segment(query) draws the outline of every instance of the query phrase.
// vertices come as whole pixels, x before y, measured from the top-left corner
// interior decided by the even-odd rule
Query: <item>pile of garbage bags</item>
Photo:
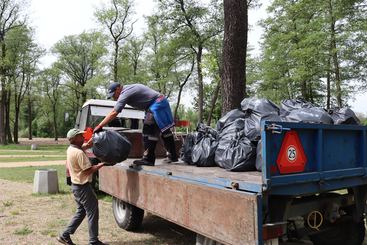
[[[325,124],[359,124],[360,122],[353,111],[349,108],[337,108],[327,111],[308,102],[301,99],[293,99],[283,100],[279,107],[268,99],[246,98],[241,102],[241,108],[232,110],[225,115],[218,121],[215,129],[209,127],[203,124],[198,125],[196,132],[187,135],[184,143],[181,157],[183,161],[191,165],[202,167],[218,166],[230,171],[246,171],[261,170],[263,164],[260,126],[262,121],[310,123]]]
[[[131,144],[129,140],[123,135],[115,131],[103,131],[94,134],[93,139],[93,146],[92,150],[94,155],[102,162],[105,162],[106,165],[113,165],[120,162],[126,160],[129,154],[131,148]]]

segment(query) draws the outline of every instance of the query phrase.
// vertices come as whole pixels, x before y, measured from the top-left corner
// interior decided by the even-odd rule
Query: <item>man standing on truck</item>
[[[87,144],[83,144],[84,140],[83,131],[76,129],[72,129],[68,131],[67,135],[70,145],[67,150],[67,164],[70,174],[72,184],[71,187],[77,205],[77,209],[76,213],[66,228],[56,239],[61,243],[69,245],[74,244],[69,236],[74,233],[87,215],[88,219],[89,239],[89,244],[93,245],[98,244],[100,245],[105,244],[98,240],[98,222],[99,218],[98,201],[91,185],[92,178],[92,174],[102,167],[104,163],[92,166],[88,158],[83,150],[91,147],[92,142],[88,142]]]
[[[172,134],[171,129],[174,125],[171,109],[169,104],[165,96],[146,86],[141,84],[134,84],[122,86],[117,82],[112,82],[108,88],[108,98],[112,98],[117,102],[114,108],[102,121],[98,126],[96,126],[93,132],[97,132],[101,130],[103,126],[104,126],[114,119],[124,108],[126,104],[141,110],[145,110],[146,112],[144,120],[143,133],[144,148],[145,150],[143,158],[140,160],[135,160],[133,164],[140,165],[145,165],[154,166],[155,162],[155,149],[160,135],[161,135],[166,148],[170,154],[167,162],[174,162],[178,161],[173,134]]]

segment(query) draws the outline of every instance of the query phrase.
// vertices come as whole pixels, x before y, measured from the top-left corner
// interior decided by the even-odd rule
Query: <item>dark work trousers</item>
[[[88,219],[89,241],[90,244],[97,243],[98,241],[98,222],[99,218],[98,201],[90,183],[86,183],[88,184],[80,185],[72,184],[71,188],[77,204],[77,209],[76,213],[72,219],[64,232],[61,236],[67,237],[71,234],[74,234],[77,229],[82,222],[86,215]]]
[[[145,152],[144,153],[144,158],[150,162],[155,163],[155,148],[160,136],[162,137],[166,150],[169,152],[172,159],[176,159],[177,157],[175,149],[175,144],[173,135],[170,129],[168,129],[163,132],[162,133],[155,121],[152,112],[148,111],[145,116],[143,128],[143,136]]]

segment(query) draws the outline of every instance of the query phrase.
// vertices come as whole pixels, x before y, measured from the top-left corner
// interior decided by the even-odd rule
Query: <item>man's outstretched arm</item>
[[[114,110],[116,109],[113,109],[102,121],[101,123],[94,128],[93,133],[100,131],[103,127],[111,121],[116,118],[119,113]]]

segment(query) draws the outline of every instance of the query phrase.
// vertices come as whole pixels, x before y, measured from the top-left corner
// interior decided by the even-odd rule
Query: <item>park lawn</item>
[[[10,156],[8,157],[1,157],[0,162],[16,162],[37,161],[66,160],[66,153],[67,145],[40,145],[37,150],[30,150],[30,146],[20,145],[14,145],[10,145],[0,146],[0,155],[5,156]],[[35,155],[39,155],[36,157],[23,157],[26,155],[32,156]]]
[[[11,157],[4,157],[0,158],[0,168],[1,166],[1,162],[7,163],[12,162],[28,162],[49,161],[62,160],[66,160],[66,156],[64,153],[64,156],[60,155],[61,156],[55,156],[49,157],[51,156],[33,157],[23,157],[25,156],[19,157],[15,157],[17,156]]]
[[[37,166],[27,167],[3,168],[0,168],[0,179],[3,179],[16,182],[29,183],[33,183],[34,175],[36,170],[43,169],[56,169],[58,175],[59,189],[61,193],[69,193],[70,191],[70,187],[66,185],[65,180],[66,179],[65,174],[65,166],[63,165],[49,165],[51,166],[35,167]]]
[[[46,155],[44,156],[51,155],[59,155],[61,156],[66,154],[66,150],[65,152],[53,151],[39,151],[21,150],[0,150],[0,156],[3,155],[9,155],[13,156],[20,155],[30,155],[28,156],[37,155]]]
[[[66,173],[64,165],[52,165],[48,166],[40,166],[24,167],[4,168],[0,168],[0,179],[2,179],[16,182],[27,183],[33,183],[35,171],[42,169],[56,169],[58,177],[59,187],[60,194],[66,194],[71,193],[70,187],[66,183]],[[112,197],[109,195],[102,192],[97,192],[97,196],[99,200],[103,200],[108,202],[112,202]]]
[[[39,145],[37,149],[38,150],[31,150],[31,146],[29,145],[24,145],[11,144],[7,145],[0,145],[0,152],[13,152],[14,150],[19,151],[23,151],[35,153],[39,153],[43,151],[51,152],[56,153],[65,153],[68,146],[69,145]]]

